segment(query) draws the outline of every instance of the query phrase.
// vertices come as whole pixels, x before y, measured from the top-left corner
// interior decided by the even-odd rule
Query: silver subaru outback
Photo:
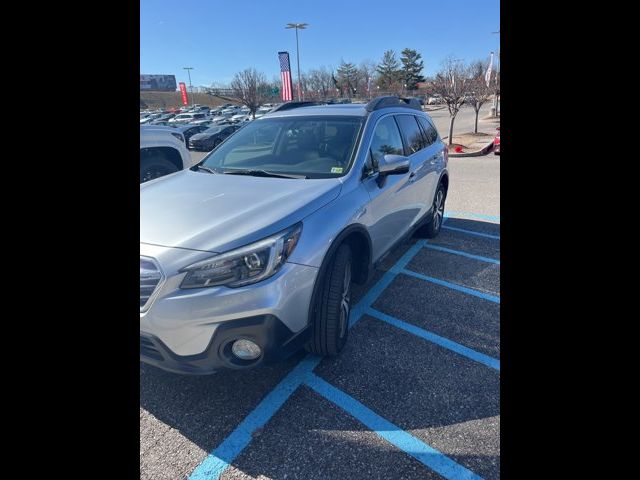
[[[363,104],[308,106],[275,112],[249,123],[229,137],[194,167],[140,185],[140,360],[177,373],[208,374],[222,368],[246,368],[285,357],[302,348],[320,355],[337,355],[347,342],[352,283],[366,283],[376,266],[393,247],[412,234],[432,238],[440,232],[449,181],[447,150],[432,122],[415,100],[384,96]]]

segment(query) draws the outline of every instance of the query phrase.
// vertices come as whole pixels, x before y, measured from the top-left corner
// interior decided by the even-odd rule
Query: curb
[[[450,152],[448,156],[450,157],[467,157],[482,156],[488,154],[493,148],[493,140],[479,150],[471,152],[459,153],[454,153]]]

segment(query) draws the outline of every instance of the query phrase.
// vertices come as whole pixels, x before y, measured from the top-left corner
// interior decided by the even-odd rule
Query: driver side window
[[[399,130],[393,116],[390,115],[380,120],[375,129],[372,140],[370,149],[372,157],[372,163],[374,167],[378,165],[381,159],[387,154],[404,155],[404,149]]]

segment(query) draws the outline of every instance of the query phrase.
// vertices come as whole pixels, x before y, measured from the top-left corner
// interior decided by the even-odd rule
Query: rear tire
[[[337,250],[333,256],[323,278],[319,279],[320,284],[312,314],[312,336],[305,349],[309,352],[324,356],[335,356],[340,352],[346,343],[348,337],[352,279],[352,253],[349,244],[342,244]]]
[[[422,238],[435,238],[440,232],[444,218],[444,210],[446,195],[444,185],[441,183],[436,191],[432,208],[431,221],[417,230],[417,235]]]
[[[178,171],[177,167],[163,156],[158,154],[152,156],[141,160],[140,167],[140,184]]]

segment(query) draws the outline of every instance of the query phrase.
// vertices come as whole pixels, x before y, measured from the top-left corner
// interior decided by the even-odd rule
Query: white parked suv
[[[185,144],[184,136],[170,127],[140,126],[140,183],[148,181],[162,176],[182,170],[191,166],[191,159],[190,154]]]

